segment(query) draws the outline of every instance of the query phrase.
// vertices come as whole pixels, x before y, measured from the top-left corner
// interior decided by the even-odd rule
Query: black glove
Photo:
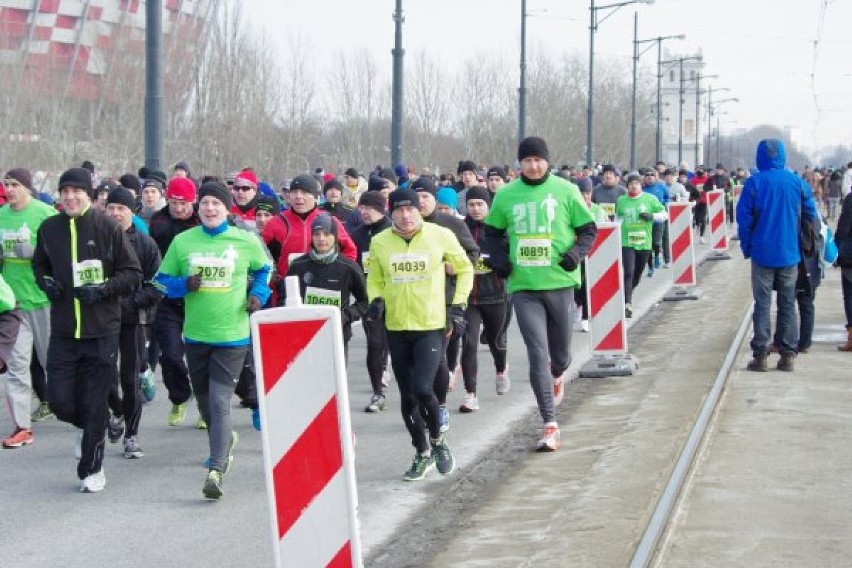
[[[93,304],[101,300],[106,296],[103,283],[98,285],[85,285],[80,287],[74,288],[74,295],[82,304]]]
[[[507,260],[505,264],[500,264],[494,263],[490,257],[488,258],[483,258],[481,259],[484,265],[488,268],[492,270],[498,277],[503,278],[508,278],[512,270],[512,264]]]
[[[262,308],[261,300],[260,302],[259,298],[253,295],[248,295],[247,306],[246,310],[249,314],[254,313]]]
[[[368,315],[370,319],[376,320],[380,320],[384,317],[385,306],[383,298],[375,298],[370,304],[368,311]]]
[[[446,331],[451,332],[454,328],[459,334],[463,334],[466,327],[465,308],[460,305],[452,305],[447,308],[447,324]]]
[[[62,285],[50,276],[46,276],[43,278],[44,286],[44,292],[51,303],[56,303],[60,298],[63,291]]]
[[[639,218],[644,221],[652,221],[653,219],[653,214],[648,212],[643,212],[639,214]]]
[[[566,271],[570,272],[576,269],[579,264],[579,259],[577,254],[572,250],[568,250],[563,256],[559,266]]]
[[[186,279],[186,287],[189,292],[195,292],[199,290],[201,286],[202,280],[200,276],[195,274]]]
[[[344,327],[350,324],[352,319],[351,316],[348,311],[342,310],[341,311],[341,325]]]

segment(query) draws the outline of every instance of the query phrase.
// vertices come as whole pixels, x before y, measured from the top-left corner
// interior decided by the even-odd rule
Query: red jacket
[[[311,246],[311,225],[315,217],[322,213],[326,213],[318,208],[314,208],[304,220],[289,209],[271,219],[263,231],[264,242],[268,245],[274,241],[280,245],[281,249],[278,261],[278,275],[282,278],[286,275],[291,259],[291,255],[301,255],[307,253]],[[355,261],[357,257],[357,248],[343,226],[337,218],[331,217],[337,226],[338,232],[337,242],[343,255]]]

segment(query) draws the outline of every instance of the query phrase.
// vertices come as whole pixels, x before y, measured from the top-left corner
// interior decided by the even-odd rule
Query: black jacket
[[[352,239],[355,244],[358,251],[358,264],[363,268],[363,253],[368,252],[372,238],[379,233],[392,226],[391,220],[386,216],[371,225],[362,224],[355,228],[350,234]]]
[[[325,303],[321,301],[309,302],[306,294],[308,287],[324,291],[339,292],[339,304],[343,327],[343,340],[348,341],[351,337],[351,324],[366,314],[368,306],[364,274],[357,263],[339,253],[335,261],[327,264],[314,261],[308,253],[293,260],[288,271],[288,276],[298,276],[302,298],[305,303]],[[279,305],[286,305],[286,289],[282,279],[279,289]],[[354,297],[356,303],[350,304],[350,296]],[[330,302],[326,305],[338,305]]]
[[[436,212],[433,212],[433,214],[424,218],[425,221],[433,223],[451,230],[454,234],[473,265],[475,266],[479,257],[479,247],[473,238],[464,220],[454,216]],[[446,293],[446,306],[450,305],[455,294],[456,276],[447,276],[445,291]]]
[[[339,219],[341,223],[345,223],[350,215],[354,210],[354,209],[341,203],[335,203],[326,202],[318,207],[330,215]]]
[[[142,234],[132,226],[125,233],[131,244],[140,263],[143,275],[143,279],[140,285],[131,294],[121,297],[121,321],[122,325],[145,324],[152,323],[156,306],[163,297],[162,293],[153,285],[153,279],[158,271],[161,261],[161,255],[156,243],[150,236]]]
[[[164,257],[174,237],[178,234],[201,223],[198,213],[197,208],[194,208],[193,214],[187,219],[176,219],[171,216],[168,205],[155,213],[151,218],[149,225],[149,233],[156,243],[159,248],[162,257]]]
[[[44,221],[39,228],[32,264],[36,281],[41,288],[45,289],[44,276],[53,277],[61,291],[60,299],[51,305],[51,333],[61,337],[80,339],[92,339],[120,333],[121,313],[119,297],[132,293],[142,280],[142,269],[130,242],[118,225],[103,213],[90,207],[79,217],[73,219],[63,212]],[[77,263],[88,260],[99,260],[102,266],[105,298],[92,304],[84,304],[73,297],[74,275],[71,262],[76,258]],[[72,245],[76,240],[76,251],[72,251]]]
[[[476,272],[470,297],[469,304],[474,305],[502,303],[507,302],[506,287],[506,280],[493,271],[481,274],[476,262],[474,266]],[[478,246],[482,247],[485,241],[485,224],[481,221],[475,221],[466,216],[465,222]],[[486,254],[481,252],[480,259],[485,260]],[[508,241],[504,234],[503,239]],[[504,245],[508,247],[508,242]]]

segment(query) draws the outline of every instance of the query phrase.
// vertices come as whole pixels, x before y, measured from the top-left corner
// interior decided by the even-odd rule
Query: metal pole
[[[521,40],[520,63],[519,107],[518,128],[518,144],[526,137],[526,85],[525,87],[526,70],[526,0],[521,0]]]
[[[721,145],[720,138],[721,140],[720,129],[720,119],[721,113],[717,110],[716,114],[717,120],[716,139],[716,161],[719,162],[721,155]]]
[[[662,145],[661,135],[662,117],[661,90],[662,76],[662,54],[661,49],[662,39],[657,37],[658,54],[657,69],[657,100],[656,133],[656,152],[655,162],[661,161]]]
[[[589,57],[589,79],[587,109],[587,125],[586,148],[586,162],[589,167],[592,167],[593,149],[593,98],[594,54],[595,19],[595,0],[590,0],[590,12]]]
[[[393,19],[395,23],[395,43],[392,51],[393,59],[392,102],[391,133],[391,166],[402,164],[403,109],[403,70],[404,50],[402,46],[402,25],[404,21],[402,10],[402,0],[396,0],[396,9],[393,15]]]
[[[707,127],[707,146],[705,155],[706,157],[705,162],[708,164],[712,162],[711,158],[712,128],[711,119],[713,110],[712,103],[712,94],[713,90],[712,86],[708,86],[708,96]]]
[[[633,49],[633,73],[631,111],[630,155],[630,170],[635,169],[636,157],[636,106],[637,84],[638,45],[638,12],[634,12],[634,26]]]
[[[696,95],[695,118],[694,122],[695,132],[695,139],[694,160],[693,169],[697,166],[699,158],[699,145],[700,137],[699,139],[700,123],[700,84],[701,76],[700,73],[696,76]]]
[[[149,0],[146,4],[146,84],[145,107],[145,166],[154,170],[164,170],[163,104],[162,53],[162,0]]]
[[[683,139],[683,112],[684,94],[683,59],[682,57],[679,61],[679,114],[678,137],[678,166],[682,161]]]

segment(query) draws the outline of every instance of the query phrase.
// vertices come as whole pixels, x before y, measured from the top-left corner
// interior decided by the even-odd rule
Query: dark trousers
[[[30,365],[30,370],[33,390],[40,403],[47,402],[47,384],[45,371],[38,359],[35,349],[33,349]]]
[[[580,262],[581,274],[581,281],[580,285],[576,290],[574,296],[575,304],[580,307],[583,320],[588,320],[589,318],[587,295],[586,279],[585,262]]]
[[[852,268],[845,268],[841,268],[841,282],[844,311],[846,319],[846,329],[852,329]]]
[[[382,394],[384,388],[382,384],[382,378],[387,366],[388,351],[387,338],[382,320],[365,317],[361,320],[366,338],[366,364],[372,388],[374,394]]]
[[[125,437],[137,436],[142,412],[142,403],[139,379],[140,357],[145,351],[145,332],[143,326],[136,324],[122,325],[119,337],[119,381],[121,389],[121,395],[119,392],[118,383],[114,383],[109,396],[109,407],[114,416],[125,418]]]
[[[434,381],[443,343],[443,329],[432,331],[387,331],[388,342],[392,365],[400,393],[400,404],[403,421],[411,436],[412,443],[419,453],[429,452],[430,445],[425,432],[427,427],[432,438],[436,439],[440,437],[438,417],[439,404],[434,392]]]
[[[244,406],[253,409],[258,409],[258,400],[252,348],[249,346],[239,377],[235,390],[235,394],[240,398]]]
[[[439,405],[444,405],[449,391],[450,375],[455,369],[450,370],[447,354],[450,337],[443,331],[441,331],[441,350],[438,365],[433,382],[434,388],[434,392],[439,402]]]
[[[699,236],[703,237],[705,233],[707,225],[707,217],[708,207],[706,203],[695,202],[693,213],[694,213],[694,224],[699,228]]]
[[[184,309],[182,304],[165,301],[159,304],[153,328],[156,339],[161,351],[160,360],[164,385],[168,391],[170,401],[174,404],[182,404],[189,400],[192,393],[187,367],[184,361],[185,347],[182,337],[184,318]]]
[[[631,304],[633,291],[641,280],[644,266],[651,258],[651,250],[638,250],[628,247],[622,247],[622,257],[624,276],[624,295],[626,304]]]
[[[108,399],[110,390],[116,381],[116,367],[119,339],[117,334],[100,338],[79,340],[51,335],[46,372],[50,378],[48,385],[48,403],[59,420],[70,423],[83,430],[81,458],[78,463],[77,470],[78,478],[83,479],[101,470],[103,461],[105,435],[108,419]]]
[[[484,328],[484,335],[492,356],[496,372],[500,373],[506,370],[506,345],[498,345],[498,341],[506,315],[507,303],[496,303],[494,304],[469,305],[466,311],[467,328],[462,350],[461,363],[466,393],[477,393],[478,358],[477,353],[479,342],[480,327]]]

